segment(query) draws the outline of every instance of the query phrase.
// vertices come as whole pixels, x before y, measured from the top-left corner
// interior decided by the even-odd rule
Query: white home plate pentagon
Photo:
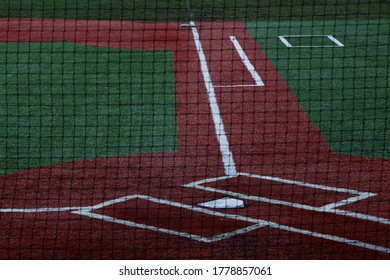
[[[245,206],[245,204],[243,200],[236,199],[227,197],[223,197],[225,198],[222,198],[205,202],[197,204],[199,206],[216,209],[227,209],[244,208]]]

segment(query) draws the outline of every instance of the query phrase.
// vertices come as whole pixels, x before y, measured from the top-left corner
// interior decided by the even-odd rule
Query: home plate
[[[227,197],[223,197],[225,198],[222,198],[205,202],[197,204],[199,206],[216,209],[226,209],[243,208],[246,206],[244,202],[244,201],[237,199]]]

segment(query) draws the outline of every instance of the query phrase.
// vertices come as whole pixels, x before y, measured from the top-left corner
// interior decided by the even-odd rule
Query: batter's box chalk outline
[[[381,223],[389,225],[390,223],[390,219],[350,211],[339,209],[340,207],[360,201],[378,195],[370,192],[364,192],[352,189],[343,188],[339,188],[323,185],[286,179],[275,177],[240,172],[234,175],[223,176],[214,178],[209,178],[183,185],[182,187],[199,189],[205,191],[223,194],[223,195],[246,200],[286,206],[311,211],[330,213],[360,219]],[[238,177],[238,176],[267,180],[290,185],[294,185],[313,189],[317,189],[339,193],[353,195],[348,198],[323,205],[318,207],[310,205],[288,201],[268,198],[266,197],[250,195],[231,191],[207,186],[206,184]]]
[[[341,43],[341,42],[332,35],[281,35],[277,37],[279,38],[279,39],[286,47],[291,48],[324,48],[345,47],[345,45]],[[292,45],[292,43],[286,38],[309,38],[311,37],[325,37],[329,39],[329,40],[335,44],[332,45]]]
[[[0,213],[16,213],[33,214],[53,212],[66,212],[70,211],[71,213],[96,219],[108,222],[120,224],[126,226],[154,231],[160,233],[164,233],[178,236],[201,242],[208,243],[219,241],[250,232],[263,227],[269,227],[281,230],[324,239],[353,246],[377,251],[390,254],[390,248],[385,247],[347,238],[301,229],[279,224],[274,222],[243,216],[229,214],[213,211],[203,208],[166,200],[138,194],[134,194],[103,202],[92,206],[76,207],[18,208],[6,208],[0,209]],[[133,199],[142,199],[153,202],[186,209],[215,216],[222,218],[233,219],[248,222],[253,224],[247,227],[244,227],[237,230],[216,235],[210,237],[206,237],[185,232],[138,223],[128,220],[118,219],[114,217],[105,215],[98,214],[92,212],[102,208],[127,201]],[[203,180],[187,185],[187,187],[200,187],[195,185],[198,184],[236,177],[236,176],[227,176],[216,178]],[[237,176],[249,176],[245,173],[239,173]]]

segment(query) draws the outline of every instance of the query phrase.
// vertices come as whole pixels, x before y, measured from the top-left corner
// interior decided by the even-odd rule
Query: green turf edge
[[[0,174],[2,175],[21,170],[75,160],[150,152],[171,152],[177,150],[176,110],[173,53],[169,51],[147,51],[100,48],[64,42],[54,43],[0,43],[0,105],[2,109],[0,116]]]

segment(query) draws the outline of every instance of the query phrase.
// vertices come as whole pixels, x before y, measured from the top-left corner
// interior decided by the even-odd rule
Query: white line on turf
[[[222,159],[226,175],[234,175],[237,173],[236,166],[234,161],[233,154],[230,149],[229,143],[225,131],[223,122],[220,111],[211,77],[203,49],[198,31],[196,25],[191,21],[192,26],[191,28],[194,38],[194,40],[199,58],[205,86],[207,91],[209,102],[214,123],[216,136],[218,140],[219,144],[220,151],[222,155]]]
[[[247,56],[245,52],[238,41],[235,36],[230,36],[230,39],[239,55],[242,61],[252,76],[257,86],[264,86],[264,83],[254,67]]]
[[[258,87],[261,85],[253,84],[238,84],[236,85],[216,85],[213,87],[218,88],[231,88],[246,87]]]
[[[331,35],[326,36],[338,46],[340,47],[344,47],[344,44],[343,44],[333,36]]]
[[[252,174],[242,173],[238,173],[234,164],[234,169],[229,171],[229,158],[233,163],[233,155],[230,150],[226,135],[224,131],[222,121],[214,90],[203,49],[200,40],[199,34],[194,23],[192,29],[194,37],[195,43],[198,53],[202,71],[204,78],[214,121],[216,128],[216,133],[219,140],[225,166],[226,176],[219,177],[224,179],[233,178],[242,175],[253,176]],[[363,242],[361,241],[348,239],[343,237],[335,236],[287,226],[272,222],[258,219],[257,221],[263,226],[266,222],[268,226],[279,229],[297,233],[330,240],[367,249],[370,249],[386,253],[390,253],[390,249],[385,247]],[[197,185],[196,183],[191,183],[193,184],[184,185],[184,187],[191,187],[200,188],[207,191],[221,192],[222,193],[245,199],[265,199],[257,197],[248,196],[228,191],[211,188]],[[327,211],[337,214],[342,214],[336,212],[341,211],[344,215],[349,216],[356,213],[335,209],[321,209],[325,212]],[[327,186],[313,184],[302,182],[298,182],[308,187],[324,189],[328,190]],[[298,183],[295,181],[287,180],[279,178],[272,178],[273,179],[277,179],[277,181],[289,184],[294,183]],[[247,217],[236,215],[237,219],[256,222],[256,219],[247,219],[250,217]],[[355,192],[345,189],[338,189],[342,192],[354,193]],[[206,179],[202,182],[211,182],[215,179]],[[263,179],[270,179],[272,177],[263,176],[259,177]],[[376,194],[367,193],[368,197]],[[310,207],[309,205],[310,210],[316,209],[316,207]],[[353,216],[356,218],[363,218],[359,216]],[[221,134],[222,136],[224,143],[220,138]],[[344,203],[350,202],[345,199]],[[275,201],[273,202],[281,203],[281,201]],[[370,217],[367,216],[363,217],[370,219]],[[301,207],[307,205],[298,205]],[[222,126],[218,126],[219,122]],[[291,203],[296,206],[296,203]],[[287,202],[290,207],[291,204]]]
[[[79,211],[91,211],[105,207],[115,204],[123,202],[128,200],[133,199],[138,197],[138,195],[128,195],[130,196],[126,196],[119,198],[114,199],[107,201],[91,206],[69,207],[53,207],[31,208],[6,208],[0,209],[0,213],[39,213],[56,212]]]
[[[62,212],[76,210],[80,209],[80,207],[45,207],[41,208],[6,208],[0,209],[0,213],[36,213],[55,212]]]
[[[115,200],[122,202],[128,199],[137,198],[147,200],[153,202],[190,210],[229,219],[234,219],[252,223],[254,224],[231,232],[224,233],[210,237],[206,237],[178,231],[134,222],[115,218],[110,216],[102,215],[83,210],[75,211],[73,213],[110,222],[118,223],[123,225],[155,231],[179,236],[207,243],[214,242],[229,238],[252,231],[259,228],[267,226],[278,229],[310,236],[329,240],[354,246],[386,253],[390,253],[390,248],[388,248],[360,241],[332,235],[297,228],[259,219],[238,215],[219,212],[181,203],[144,195],[135,195],[117,199]],[[95,206],[94,209],[99,208]]]
[[[284,35],[282,36],[278,36],[278,37],[284,45],[289,48],[328,48],[341,47],[345,47],[345,45],[343,44],[332,35]],[[298,38],[303,37],[301,38],[316,37],[326,37],[334,43],[336,44],[334,45],[297,45],[293,46],[286,38],[286,37],[291,38]]]
[[[278,37],[281,41],[282,42],[286,45],[286,47],[290,48],[293,47],[288,41],[288,40],[285,39],[284,36],[278,36]]]

